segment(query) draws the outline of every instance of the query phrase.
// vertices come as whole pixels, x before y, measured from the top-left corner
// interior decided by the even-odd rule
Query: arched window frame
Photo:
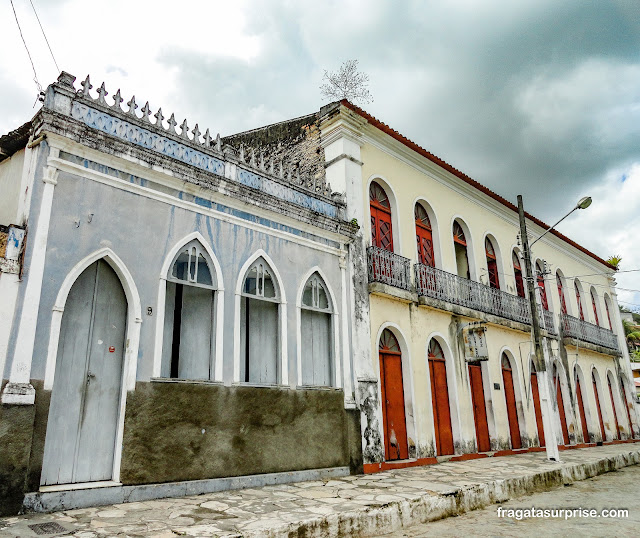
[[[387,186],[377,178],[370,182],[368,192],[369,197],[370,219],[371,245],[394,253],[394,216],[391,198]],[[381,224],[388,224],[389,230],[388,234],[383,234],[381,230]]]
[[[610,306],[610,302],[611,300],[608,294],[604,293],[604,299],[605,309],[609,326],[610,329],[613,333],[613,326],[611,318]]]
[[[475,266],[473,252],[473,242],[469,228],[464,220],[459,216],[454,216],[451,223],[450,232],[452,235],[452,240],[451,244],[453,248],[454,261],[455,265],[454,274],[456,274],[462,278],[466,278],[472,280],[476,280],[477,276]],[[466,261],[468,269],[467,275],[460,275],[458,271],[456,248],[456,244],[459,245],[465,249]],[[460,229],[463,233],[460,235]]]
[[[287,302],[282,279],[274,263],[264,250],[259,249],[246,261],[240,270],[235,290],[234,349],[234,360],[233,381],[237,383],[246,383],[241,380],[241,360],[245,360],[240,354],[241,344],[241,303],[243,297],[255,297],[244,294],[243,289],[246,277],[253,264],[261,258],[269,269],[276,289],[277,299],[270,301],[278,304],[278,328],[277,333],[278,343],[277,357],[279,360],[277,366],[277,384],[282,385],[288,385],[288,369],[287,316]]]
[[[331,366],[331,387],[341,388],[342,384],[342,377],[339,347],[339,315],[335,296],[328,284],[327,278],[319,267],[314,267],[305,274],[301,281],[302,283],[298,292],[297,303],[297,386],[304,386],[302,376],[303,372],[302,361],[302,310],[311,310],[330,314],[331,357],[329,358]],[[308,283],[311,279],[316,279],[323,287],[327,296],[328,302],[328,306],[326,309],[305,305],[303,301],[304,293]]]
[[[576,278],[574,281],[574,289],[576,296],[577,308],[578,318],[585,322],[585,315],[582,300],[582,289],[581,285]]]
[[[162,363],[166,298],[167,282],[175,260],[179,253],[195,241],[203,248],[211,264],[209,268],[216,283],[214,298],[214,307],[216,315],[215,324],[215,355],[213,371],[213,380],[221,382],[223,373],[223,333],[225,288],[220,264],[213,250],[202,235],[198,232],[192,232],[183,238],[168,252],[160,272],[157,303],[155,312],[156,322],[153,368],[153,377],[160,378],[162,373]]]
[[[488,275],[488,283],[491,288],[501,290],[501,281],[500,276],[501,270],[500,263],[499,248],[497,245],[497,241],[491,235],[487,234],[485,237],[484,244],[487,267]]]
[[[567,315],[568,313],[566,299],[564,291],[564,283],[561,274],[557,270],[556,275],[556,282],[558,293],[560,305],[561,313]]]
[[[594,323],[599,326],[601,325],[600,320],[599,311],[598,313],[599,308],[599,304],[598,300],[597,293],[593,285],[590,290],[590,295],[593,312],[594,318]]]
[[[544,261],[538,259],[535,264],[536,279],[537,285],[540,291],[540,298],[541,304],[544,309],[548,311],[550,310],[550,305],[548,299],[544,275]]]
[[[414,205],[414,217],[416,233],[417,256],[417,260],[420,264],[432,267],[436,267],[435,240],[435,234],[433,225],[431,223],[431,218],[423,203],[417,201]],[[430,244],[430,254],[429,251],[429,242]]]
[[[520,257],[518,250],[514,248],[512,251],[512,262],[514,273],[514,277],[516,294],[520,297],[525,298],[526,296],[526,288],[524,280],[523,271],[521,266]]]

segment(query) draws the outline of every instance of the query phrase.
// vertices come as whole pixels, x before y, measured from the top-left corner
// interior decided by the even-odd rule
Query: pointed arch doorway
[[[46,485],[107,481],[113,479],[117,432],[120,413],[128,303],[121,283],[116,273],[106,261],[100,259],[86,268],[71,287],[62,317],[45,444],[41,484]]]
[[[398,341],[389,329],[385,329],[381,335],[379,343],[380,376],[385,447],[385,460],[402,460],[408,458],[408,449],[402,369],[402,356]]]

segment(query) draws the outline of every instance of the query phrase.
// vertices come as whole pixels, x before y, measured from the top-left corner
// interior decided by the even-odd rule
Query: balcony
[[[531,319],[529,304],[527,299],[484,285],[432,267],[416,263],[415,267],[416,287],[419,295],[425,296],[497,316],[517,322],[530,325]],[[540,326],[552,334],[556,334],[552,313],[542,309],[540,316]]]
[[[560,318],[562,325],[564,337],[574,338],[580,341],[586,342],[612,350],[619,351],[616,335],[612,331],[590,323],[566,314],[561,314]]]
[[[368,275],[370,283],[376,282],[402,289],[407,291],[411,289],[411,261],[408,259],[389,251],[373,246],[367,248],[368,268]]]

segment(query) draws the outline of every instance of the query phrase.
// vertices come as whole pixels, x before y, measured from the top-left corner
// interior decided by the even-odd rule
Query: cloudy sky
[[[323,103],[319,90],[324,70],[336,71],[344,60],[357,59],[368,76],[374,101],[363,108],[408,137],[515,203],[517,194],[523,194],[526,208],[547,222],[554,222],[586,194],[595,198],[591,208],[573,214],[559,229],[601,256],[622,255],[621,270],[640,269],[640,251],[636,238],[640,225],[640,0],[524,0],[320,1],[290,0],[146,2],[113,0],[99,3],[70,0],[33,0],[59,67],[82,79],[90,72],[95,88],[104,80],[111,95],[120,87],[124,95],[158,108],[223,135],[316,111]],[[17,127],[33,115],[36,92],[33,71],[19,33],[9,0],[0,6],[0,134]],[[28,0],[12,0],[42,87],[54,81],[58,73]],[[640,290],[640,272],[619,273],[619,288]],[[628,306],[640,309],[640,293],[619,290],[619,300]]]

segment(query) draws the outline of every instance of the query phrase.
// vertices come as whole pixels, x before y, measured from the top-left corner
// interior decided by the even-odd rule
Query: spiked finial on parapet
[[[278,177],[282,179],[284,178],[284,173],[283,162],[281,158],[278,165]]]
[[[275,165],[273,157],[270,161],[269,166],[269,172],[271,176],[275,175]]]
[[[163,121],[164,117],[161,108],[159,108],[157,112],[154,116],[156,118],[156,122],[155,125],[164,129]]]
[[[209,148],[211,145],[211,140],[210,131],[208,127],[204,135],[204,143],[205,147]]]
[[[90,78],[88,74],[86,78],[82,83],[81,81],[81,86],[83,87],[82,94],[83,97],[87,97],[87,98],[91,97],[90,94],[90,89],[94,87],[93,86],[90,82]]]
[[[105,96],[109,94],[108,93],[105,88],[105,83],[103,82],[100,87],[98,91],[98,102],[104,106],[108,106],[105,100]]]
[[[119,88],[114,96],[113,95],[114,103],[113,108],[120,110],[118,111],[122,111],[120,105],[123,101],[123,99],[121,95],[120,89]]]
[[[149,119],[149,115],[151,114],[151,111],[149,107],[149,102],[147,101],[141,111],[143,115],[142,120],[147,123],[151,123]]]
[[[185,118],[183,122],[180,126],[181,130],[180,136],[188,140],[189,139],[188,134],[188,126],[186,118]]]
[[[177,124],[177,123],[175,119],[174,113],[172,113],[168,121],[169,127],[169,131],[173,134],[177,134],[175,128]]]
[[[220,152],[222,151],[221,138],[219,133],[217,133],[216,138],[216,149],[219,153]]]
[[[133,96],[127,104],[129,106],[129,110],[126,112],[130,115],[137,117],[135,111],[138,107],[138,106],[135,102],[135,96]]]
[[[260,156],[259,167],[262,171],[266,170],[265,165],[264,154],[261,150],[260,152]]]
[[[239,156],[239,160],[242,162],[246,162],[245,157],[244,145],[242,144],[240,145]]]
[[[250,165],[255,168],[256,166],[256,160],[255,149],[253,148],[251,148]]]
[[[199,144],[201,143],[200,138],[200,134],[201,134],[197,123],[192,131],[191,131],[194,137],[193,140],[194,142]]]

